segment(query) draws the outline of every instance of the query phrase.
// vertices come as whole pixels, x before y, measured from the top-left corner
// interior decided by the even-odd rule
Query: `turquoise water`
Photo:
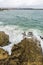
[[[43,10],[7,10],[5,11],[0,11],[0,31],[4,31],[5,33],[9,35],[9,40],[11,43],[11,44],[7,46],[1,47],[2,48],[6,51],[11,55],[11,50],[13,45],[19,43],[23,38],[23,34],[25,30],[26,36],[26,38],[29,38],[29,34],[27,33],[32,32],[33,36],[33,41],[34,39],[39,40],[37,42],[41,41],[40,42],[41,46],[43,52],[43,41],[40,37],[40,35],[43,39]],[[31,36],[30,35],[30,37],[31,37]]]
[[[5,11],[0,11],[0,26],[3,25],[16,25],[22,27],[20,28],[30,29],[28,28],[37,29],[43,30],[43,10],[7,10]]]

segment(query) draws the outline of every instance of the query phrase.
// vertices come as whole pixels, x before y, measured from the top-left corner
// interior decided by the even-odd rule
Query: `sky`
[[[0,7],[25,7],[38,8],[43,8],[43,0],[0,0]]]

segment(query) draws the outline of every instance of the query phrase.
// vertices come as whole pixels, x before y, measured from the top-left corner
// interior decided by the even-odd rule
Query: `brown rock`
[[[28,62],[27,65],[43,65],[42,62]]]
[[[18,61],[13,60],[15,59],[10,59],[8,65],[20,65],[20,62]]]
[[[9,37],[5,32],[1,31],[0,32],[0,46],[4,46],[8,44],[9,42]]]
[[[19,57],[24,51],[23,47],[22,47],[18,45],[14,45],[12,49],[12,54],[10,54],[14,57]]]
[[[7,65],[8,63],[9,56],[7,52],[0,48],[0,65]]]
[[[12,60],[12,58],[17,60],[18,58],[18,62],[22,65],[42,65],[42,51],[41,47],[38,46],[36,40],[35,42],[32,38],[30,39],[24,38],[26,39],[24,39],[19,43],[18,44],[13,46],[12,51],[11,58]],[[38,64],[38,62],[39,62],[39,63]],[[18,63],[18,65],[19,65],[19,64]]]

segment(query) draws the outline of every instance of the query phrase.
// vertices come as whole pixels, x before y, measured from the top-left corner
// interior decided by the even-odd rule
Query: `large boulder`
[[[4,46],[8,44],[9,44],[9,37],[5,32],[1,31],[0,32],[0,46]]]
[[[26,38],[24,39],[19,43],[13,46],[13,48],[12,48],[12,53],[10,58],[14,61],[15,60],[15,61],[17,63],[17,62],[20,63],[18,65],[20,64],[20,65],[43,65],[42,63],[43,62],[42,59],[43,56],[42,56],[42,49],[41,49],[41,46],[38,46],[36,41],[35,41],[31,38],[30,39]],[[11,62],[10,62],[11,63]],[[12,64],[11,64],[12,65]],[[14,64],[13,65],[14,65]],[[16,64],[15,64],[16,65]]]

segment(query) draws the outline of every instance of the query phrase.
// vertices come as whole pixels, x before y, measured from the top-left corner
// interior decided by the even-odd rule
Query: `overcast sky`
[[[39,8],[43,8],[43,0],[0,0],[0,7],[34,7]]]

